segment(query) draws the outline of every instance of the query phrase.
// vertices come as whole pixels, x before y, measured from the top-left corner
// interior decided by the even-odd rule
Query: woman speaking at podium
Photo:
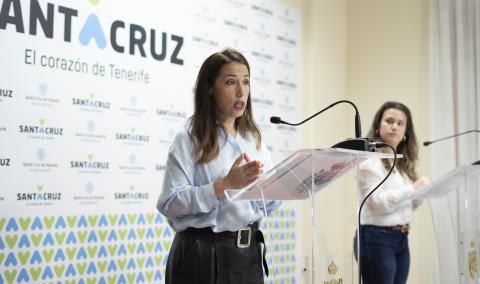
[[[265,258],[265,245],[262,258],[261,243],[265,241],[259,226],[264,210],[262,202],[243,201],[229,202],[223,193],[227,189],[242,188],[260,178],[261,174],[271,167],[270,155],[261,138],[261,134],[253,119],[250,86],[250,67],[244,56],[236,50],[228,49],[210,55],[203,63],[198,74],[194,92],[194,113],[189,119],[185,128],[177,134],[169,151],[162,191],[156,208],[168,219],[169,224],[176,232],[169,254],[166,268],[165,283],[264,283],[262,265],[268,276],[268,270]],[[270,212],[279,206],[280,202],[267,202],[266,211]]]
[[[418,146],[410,111],[404,104],[396,102],[386,102],[380,107],[375,116],[367,137],[387,143],[394,147],[398,154],[403,154],[403,159],[398,159],[394,170],[385,183],[368,198],[361,214],[360,241],[360,267],[363,284],[397,284],[406,283],[408,276],[410,260],[408,237],[414,209],[420,205],[420,201],[413,201],[408,198],[418,189],[430,184],[430,179],[425,177],[418,177],[416,171],[416,163],[418,159]],[[362,202],[367,194],[384,179],[391,167],[392,160],[386,159],[371,159],[359,164],[358,182],[360,203]]]

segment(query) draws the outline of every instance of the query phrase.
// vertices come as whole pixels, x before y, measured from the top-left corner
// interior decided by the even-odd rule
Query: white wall
[[[368,132],[374,113],[385,100],[396,100],[407,104],[412,112],[417,135],[420,141],[430,139],[428,95],[428,57],[427,50],[428,28],[428,0],[407,0],[403,1],[385,0],[339,0],[305,0],[300,2],[294,1],[283,1],[302,10],[303,82],[302,87],[304,116],[308,116],[334,101],[347,98],[356,103],[362,116],[363,134]],[[356,202],[355,181],[352,174],[317,194],[318,212],[328,254],[351,249],[356,219]],[[410,241],[411,252],[412,256],[409,283],[432,283],[433,243],[433,230],[428,202],[424,202],[421,208],[416,211]],[[327,147],[344,138],[353,136],[353,111],[347,106],[338,106],[303,127],[304,147]],[[425,175],[431,174],[430,151],[420,148],[419,173]],[[310,213],[306,202],[304,231],[305,243],[310,242]],[[305,255],[309,256],[308,246],[305,246]]]

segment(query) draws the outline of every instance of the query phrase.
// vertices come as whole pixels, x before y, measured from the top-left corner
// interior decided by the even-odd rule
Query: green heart
[[[156,237],[161,237],[163,232],[163,229],[165,228],[161,227],[156,227],[155,229],[155,233]]]
[[[28,260],[30,255],[30,251],[27,251],[23,252],[18,252],[18,258],[19,258],[22,265],[26,265],[25,264]]]
[[[95,6],[99,4],[100,0],[89,0],[90,3]]]
[[[55,265],[54,268],[55,273],[58,278],[62,275],[65,269],[65,265],[63,264],[61,265]]]
[[[77,270],[80,275],[83,275],[87,267],[87,263],[77,263],[76,266]]]
[[[155,254],[154,259],[156,266],[160,266],[162,262],[163,256],[161,255],[156,255]]]
[[[36,281],[40,275],[40,274],[42,271],[42,267],[39,267],[35,268],[30,268],[29,270],[31,277],[32,275],[33,280],[35,280]]]
[[[87,278],[87,284],[96,284],[97,282],[97,278],[95,277],[91,278]]]
[[[6,222],[6,219],[4,218],[0,218],[0,231],[2,231],[4,226]]]
[[[76,282],[76,280],[67,280],[66,279],[65,284],[75,284]]]
[[[111,275],[113,276],[107,276],[107,280],[109,284],[112,284],[117,283],[117,276],[115,275]]]
[[[49,217],[45,216],[43,219],[44,222],[47,229],[51,229],[52,226],[55,220],[55,217]]]
[[[144,236],[146,231],[146,228],[137,228],[137,234],[141,240],[142,239],[143,239]]]
[[[38,247],[40,243],[43,238],[43,234],[39,233],[37,234],[32,234],[30,235],[30,239],[31,239],[35,247]]]
[[[6,237],[6,241],[9,248],[12,249],[15,245],[18,239],[18,236],[16,235],[11,235],[13,236],[7,235]]]
[[[49,217],[45,216],[44,218],[43,216],[43,222],[45,223],[45,227],[47,227],[47,229],[53,228],[52,227],[54,220],[55,222],[55,217]]]
[[[140,257],[136,258],[137,269],[138,268],[143,268],[144,266],[145,261],[145,257]]]
[[[19,222],[21,227],[24,231],[29,227],[31,220],[31,218],[30,217],[24,218],[20,217],[22,218],[19,218]]]
[[[99,246],[89,246],[88,248],[87,246],[87,251],[89,256],[91,257],[89,258],[94,258],[96,254],[98,247]]]
[[[89,232],[85,231],[77,231],[76,234],[78,238],[82,244],[84,243],[87,236],[87,233]]]
[[[107,248],[110,256],[114,256],[117,249],[117,245],[116,244],[114,245],[108,245]]]
[[[97,264],[97,266],[101,273],[103,273],[104,272],[107,265],[107,261],[98,261]]]
[[[0,253],[0,264],[2,264],[4,259],[5,255],[4,253]]]
[[[134,283],[136,277],[136,273],[127,273],[127,277],[128,281],[130,284]]]
[[[145,274],[148,281],[146,282],[151,283],[152,281],[153,275],[153,271],[146,271]]]
[[[133,225],[135,222],[137,215],[138,214],[128,214],[127,216],[130,224]]]
[[[89,224],[91,227],[95,227],[96,224],[98,219],[98,215],[90,215],[92,216],[88,216],[88,220]]]
[[[153,242],[147,242],[146,245],[147,250],[150,254],[152,252],[155,242],[151,241]]]
[[[70,227],[68,228],[73,228],[75,225],[77,221],[78,217],[74,215],[72,216],[66,216],[68,226]]]
[[[121,272],[122,271],[125,269],[126,262],[126,259],[119,259],[117,262]]]
[[[118,215],[116,214],[112,215],[108,215],[108,220],[109,218],[110,225],[114,226],[116,224],[118,217]]]
[[[129,243],[131,244],[127,244],[127,247],[130,254],[134,254],[136,246],[136,243]]]
[[[42,254],[44,258],[47,263],[50,262],[51,259],[54,253],[54,250],[52,249],[48,249],[50,250],[44,250],[43,249]]]
[[[146,216],[148,224],[152,224],[154,220],[155,214],[153,213],[148,213],[150,214],[146,214]]]
[[[119,229],[118,233],[121,240],[123,241],[125,238],[127,231],[126,229]]]
[[[54,235],[57,242],[57,245],[62,245],[63,242],[65,238],[66,234],[66,232],[55,232]]]
[[[164,240],[163,242],[163,246],[166,251],[169,251],[170,249],[171,243],[172,245],[172,240]]]
[[[9,284],[12,283],[17,274],[17,270],[15,269],[14,269],[10,271],[8,270],[7,269],[4,273],[4,275],[7,280],[7,281]]]
[[[101,241],[104,242],[107,236],[108,232],[108,230],[101,230],[97,232]]]
[[[69,260],[71,260],[75,257],[77,249],[78,248],[73,247],[71,248],[66,248],[66,253]]]

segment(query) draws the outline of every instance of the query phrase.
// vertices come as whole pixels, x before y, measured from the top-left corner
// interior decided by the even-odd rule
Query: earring
[[[379,132],[377,128],[375,131],[375,135],[378,137],[379,136]]]
[[[406,141],[407,140],[407,136],[404,136],[403,139],[403,141]]]

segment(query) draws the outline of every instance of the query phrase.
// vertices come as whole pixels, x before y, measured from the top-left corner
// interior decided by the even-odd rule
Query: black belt
[[[404,225],[386,226],[368,225],[362,225],[363,228],[363,226],[367,227],[382,228],[391,230],[398,231],[403,234],[408,234],[410,230],[410,225],[408,224]]]
[[[263,243],[263,264],[262,262],[265,272],[268,278],[269,273],[268,266],[265,256],[266,256],[266,249],[265,240],[262,232],[258,228],[259,224],[257,222],[250,224],[246,227],[234,232],[229,231],[225,231],[216,233],[212,231],[211,227],[205,228],[194,228],[190,227],[184,231],[184,233],[207,234],[213,234],[215,238],[236,240],[237,247],[242,249],[249,248],[251,244],[252,240]]]

